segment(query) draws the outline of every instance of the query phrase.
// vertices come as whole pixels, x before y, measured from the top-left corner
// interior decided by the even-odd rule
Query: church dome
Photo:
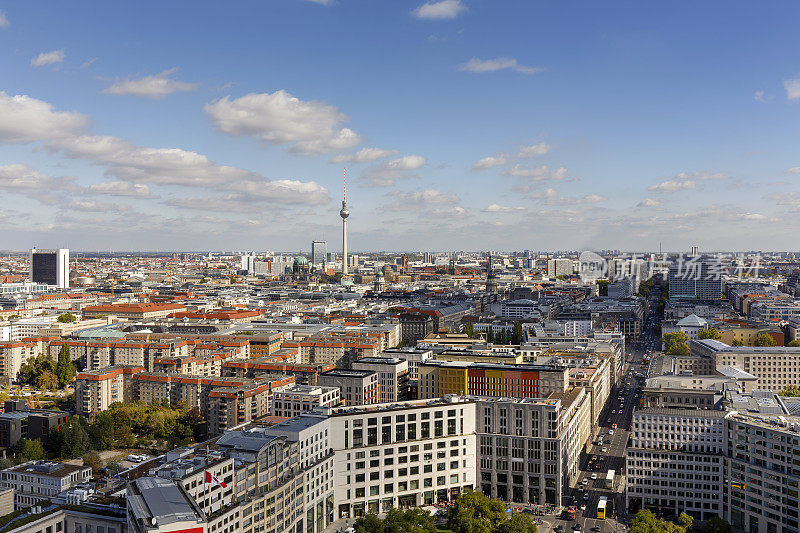
[[[299,256],[295,257],[294,262],[293,264],[297,266],[304,266],[308,265],[308,261],[307,258],[301,255],[302,256]]]

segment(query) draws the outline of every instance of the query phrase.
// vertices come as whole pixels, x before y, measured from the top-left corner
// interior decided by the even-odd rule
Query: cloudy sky
[[[482,0],[257,0],[225,2],[0,2],[0,249],[61,246],[84,250],[307,250],[312,239],[328,239],[330,250],[339,249],[343,167],[347,168],[352,250],[658,249],[683,250],[696,243],[704,250],[795,249],[800,221],[800,5],[796,2],[577,2]]]

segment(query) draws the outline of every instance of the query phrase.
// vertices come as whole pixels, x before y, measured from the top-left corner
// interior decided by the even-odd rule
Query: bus
[[[606,488],[611,489],[613,489],[614,480],[615,474],[615,470],[609,470],[605,479],[605,484]]]
[[[561,519],[570,521],[575,520],[577,510],[575,506],[571,506],[563,510],[562,517],[563,518]]]
[[[607,503],[607,497],[603,496],[599,500],[597,510],[597,519],[605,519],[606,515]]]

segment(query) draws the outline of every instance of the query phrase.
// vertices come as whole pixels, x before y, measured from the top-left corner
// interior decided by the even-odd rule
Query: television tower
[[[343,196],[342,207],[339,214],[342,219],[342,248],[343,252],[342,265],[342,276],[343,282],[348,276],[348,265],[347,242],[347,218],[349,217],[350,213],[347,207],[346,196],[346,169],[344,169],[343,184]]]

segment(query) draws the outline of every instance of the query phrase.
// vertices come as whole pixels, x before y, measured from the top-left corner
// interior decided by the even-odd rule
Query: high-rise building
[[[30,251],[30,281],[50,285],[54,285],[59,288],[69,288],[69,249],[39,250],[35,248]]]
[[[719,258],[693,256],[689,257],[681,257],[669,266],[669,298],[676,299],[718,300],[722,298],[722,275],[725,269]]]
[[[320,265],[326,262],[327,254],[327,242],[323,240],[312,240],[311,251],[312,261],[311,261],[313,265]]]

